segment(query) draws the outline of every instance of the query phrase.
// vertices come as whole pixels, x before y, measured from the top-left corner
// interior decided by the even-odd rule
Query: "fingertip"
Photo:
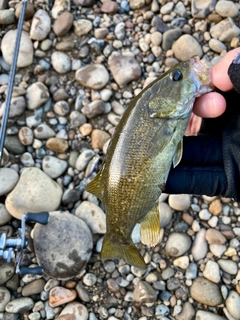
[[[197,99],[196,100],[194,105],[193,112],[198,116],[204,118],[212,118],[220,116],[225,110],[226,108],[226,102],[224,97],[220,94],[216,92],[211,92],[204,95]]]

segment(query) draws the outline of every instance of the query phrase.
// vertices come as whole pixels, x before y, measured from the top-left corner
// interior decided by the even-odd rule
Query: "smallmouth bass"
[[[141,242],[151,247],[158,243],[160,232],[160,220],[157,202],[166,182],[172,163],[175,167],[180,161],[182,156],[182,139],[188,124],[195,98],[205,93],[213,90],[208,71],[201,65],[199,57],[193,57],[189,61],[180,63],[173,67],[146,87],[132,101],[117,126],[111,141],[103,164],[98,174],[89,184],[86,190],[95,195],[103,202],[107,219],[107,231],[104,237],[101,255],[101,259],[124,258],[126,262],[139,268],[146,268],[144,260],[132,241],[131,234],[136,224],[140,222]]]

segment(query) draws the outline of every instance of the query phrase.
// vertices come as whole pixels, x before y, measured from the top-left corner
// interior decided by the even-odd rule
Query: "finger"
[[[216,92],[210,92],[196,99],[193,109],[193,113],[198,116],[204,118],[212,118],[220,116],[225,110],[226,108],[226,102],[224,97],[220,94]]]
[[[189,121],[188,126],[185,132],[185,136],[192,136],[197,135],[200,130],[201,124],[202,122],[202,118],[192,113]]]
[[[214,66],[213,67],[210,72],[212,81],[214,85],[218,88],[223,91],[228,91],[232,89],[233,87],[232,83],[228,75],[228,69],[233,60],[235,59],[240,52],[240,48],[237,48],[230,51]]]

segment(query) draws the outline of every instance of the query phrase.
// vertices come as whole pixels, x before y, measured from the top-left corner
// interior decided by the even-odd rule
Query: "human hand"
[[[185,136],[183,140],[183,156],[179,165],[175,168],[171,169],[167,180],[165,192],[171,194],[176,194],[183,193],[205,195],[211,196],[215,195],[234,198],[240,202],[240,111],[239,106],[240,96],[238,92],[240,88],[240,58],[233,62],[240,53],[240,47],[231,51],[217,64],[212,68],[211,73],[212,83],[222,92],[211,92],[199,98],[195,103],[192,117]],[[234,88],[237,90],[230,90]]]
[[[202,121],[202,118],[214,118],[220,116],[225,111],[226,107],[226,101],[222,94],[215,92],[210,92],[196,99],[193,109],[193,112],[190,120],[185,135],[188,136],[197,135],[200,129]],[[224,92],[228,91],[233,89],[233,85],[229,77],[228,72],[229,67],[232,62],[240,52],[240,48],[236,48],[228,52],[210,71],[212,82],[214,86]]]

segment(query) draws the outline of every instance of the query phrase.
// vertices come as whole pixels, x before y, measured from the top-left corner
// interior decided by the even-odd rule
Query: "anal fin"
[[[140,223],[141,227],[140,228],[141,242],[149,247],[154,246],[159,242],[160,236],[160,219],[158,207],[158,203],[156,203],[156,204],[153,208]]]

